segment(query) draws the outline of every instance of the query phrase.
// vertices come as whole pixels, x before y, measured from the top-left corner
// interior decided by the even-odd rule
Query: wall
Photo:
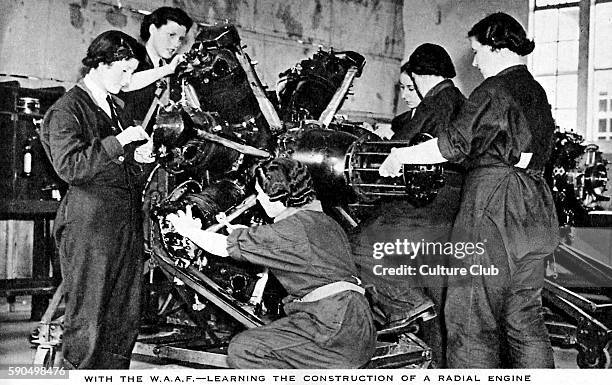
[[[152,0],[122,0],[122,9],[116,8],[117,0],[3,0],[0,6],[0,73],[26,75],[46,79],[42,81],[21,80],[25,85],[36,86],[58,85],[52,78],[69,85],[78,79],[81,58],[92,39],[103,30],[120,29],[137,37],[142,15],[129,9],[151,10],[165,5],[182,7],[198,22],[209,24],[227,21],[236,24],[252,58],[260,63],[257,69],[264,83],[273,88],[280,72],[313,53],[319,45],[340,50],[354,50],[366,55],[367,63],[362,77],[355,82],[354,93],[343,108],[359,116],[370,115],[389,118],[396,113],[398,67],[403,57],[407,58],[414,48],[424,42],[435,42],[447,48],[457,67],[457,84],[467,95],[482,80],[478,71],[471,66],[471,54],[466,36],[470,26],[487,14],[500,10],[510,13],[527,26],[530,0],[490,0],[486,1],[446,0]]]
[[[16,220],[14,221],[0,221],[0,279],[5,279],[25,277],[31,277],[32,269],[32,258],[33,224],[29,221]]]
[[[275,86],[279,73],[312,54],[321,45],[339,50],[353,50],[366,55],[367,63],[362,77],[356,81],[354,93],[344,108],[351,111],[369,111],[377,115],[390,117],[394,114],[396,70],[403,53],[402,0],[150,0],[122,0],[122,9],[114,7],[117,1],[57,0],[3,0],[0,6],[0,73],[26,75],[45,79],[35,85],[56,85],[52,78],[68,83],[75,82],[79,76],[80,61],[92,39],[101,32],[110,29],[119,29],[136,37],[143,15],[129,11],[133,9],[151,10],[164,5],[181,7],[199,22],[210,24],[227,20],[237,25],[250,56],[259,63],[257,69],[264,83],[271,87]]]

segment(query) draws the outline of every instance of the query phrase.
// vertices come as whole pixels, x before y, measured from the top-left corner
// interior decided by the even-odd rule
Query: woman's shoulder
[[[451,98],[455,100],[465,100],[466,98],[459,88],[454,85],[450,87],[446,90],[445,90],[447,95]]]
[[[313,210],[301,209],[297,209],[294,214],[287,217],[286,219],[291,219],[294,221],[298,221],[302,222],[304,221],[321,220],[328,216],[322,212],[317,211]]]
[[[76,110],[80,109],[79,106],[90,104],[90,99],[86,92],[80,86],[76,85],[69,90],[63,95],[50,107],[49,111],[62,111],[73,112]]]
[[[460,90],[453,84],[450,86],[446,87],[439,92],[434,96],[434,101],[435,105],[448,105],[456,108],[461,106],[465,102],[466,98]]]
[[[480,104],[489,104],[507,98],[508,94],[504,80],[502,78],[495,76],[487,78],[473,90],[468,99],[470,103]]]
[[[503,79],[497,76],[492,76],[487,78],[480,84],[475,88],[471,95],[478,94],[486,94],[493,95],[499,92],[503,84]]]
[[[493,96],[500,95],[507,95],[510,88],[517,87],[523,87],[530,88],[537,83],[525,65],[517,65],[504,69],[499,74],[486,78],[472,93],[472,95],[476,93],[485,94],[485,93]]]
[[[278,239],[284,239],[290,241],[295,241],[308,239],[308,233],[314,228],[325,228],[325,218],[318,215],[316,212],[308,210],[298,210],[292,214],[272,223],[267,224],[246,229],[247,232],[255,233],[260,236],[266,235]]]
[[[331,217],[327,214],[321,211],[313,210],[298,210],[295,214],[288,217],[287,219],[291,219],[296,222],[298,222],[305,227],[311,227],[315,226],[321,228],[329,228],[339,226],[339,224]]]

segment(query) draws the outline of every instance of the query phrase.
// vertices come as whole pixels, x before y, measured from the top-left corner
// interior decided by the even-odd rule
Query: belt
[[[467,171],[470,172],[479,169],[499,169],[506,168],[513,169],[517,171],[525,173],[533,177],[539,178],[543,177],[544,170],[539,168],[523,168],[505,164],[503,163],[493,163],[495,164],[479,165],[471,168]]]
[[[344,281],[337,281],[320,287],[312,291],[304,296],[300,299],[293,300],[296,302],[314,302],[327,297],[346,291],[354,291],[359,293],[363,295],[365,292],[364,288],[356,284]]]
[[[540,169],[535,169],[525,168],[527,169],[516,168],[520,171],[522,171],[528,175],[534,178],[543,178],[544,174],[544,171]]]

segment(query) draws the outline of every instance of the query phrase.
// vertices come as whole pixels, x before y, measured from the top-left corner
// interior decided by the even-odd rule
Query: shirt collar
[[[110,95],[115,105],[122,109],[123,109],[125,103],[118,97],[104,91],[98,86],[95,83],[88,74],[76,84],[85,91],[97,105],[110,115],[109,110],[107,110],[108,102],[106,98]]]
[[[105,107],[108,103],[106,99],[109,93],[104,90],[95,83],[88,72],[83,79],[83,83],[90,95],[93,99],[96,104],[101,107]]]
[[[162,60],[165,62],[165,60],[155,53],[153,49],[152,49],[147,45],[145,45],[147,53],[148,56],[154,68],[160,67],[159,66],[159,61]]]

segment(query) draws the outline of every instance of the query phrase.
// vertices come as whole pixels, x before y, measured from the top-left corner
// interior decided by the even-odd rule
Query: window
[[[608,100],[606,97],[607,95],[607,93],[603,92],[605,93],[600,93],[599,104],[599,112],[607,112]]]
[[[536,45],[531,63],[534,76],[545,89],[557,125],[564,130],[572,130],[576,128],[577,114],[579,39],[579,7],[577,2],[545,0],[537,0],[535,5],[533,21],[533,34]]]
[[[612,141],[612,50],[609,45],[612,34],[612,0],[532,0],[532,13],[530,29],[537,46],[530,60],[531,71],[546,91],[557,125],[562,129],[573,130],[585,137],[587,141],[601,140]]]
[[[612,95],[612,50],[610,44],[610,38],[612,35],[612,2],[601,2],[595,4],[594,11],[592,46],[592,70],[593,82],[591,95],[593,99],[593,105],[599,108],[592,114],[594,122],[599,122],[598,127],[598,136],[604,140],[612,140],[612,113],[611,109]],[[603,133],[607,133],[607,135],[600,135]],[[607,122],[607,124],[601,122]]]

